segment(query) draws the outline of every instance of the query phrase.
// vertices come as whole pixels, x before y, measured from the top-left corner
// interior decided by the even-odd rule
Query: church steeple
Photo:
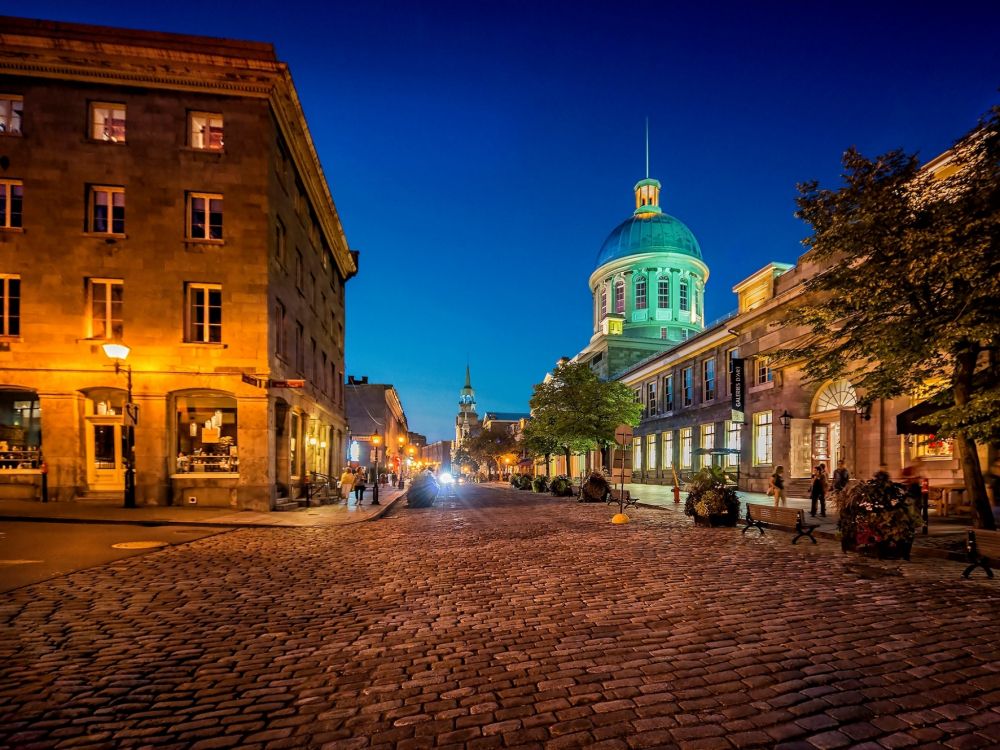
[[[460,409],[460,413],[470,413],[475,415],[476,411],[476,405],[474,391],[471,385],[471,375],[469,366],[467,364],[466,372],[465,384],[460,393],[459,405]]]
[[[636,208],[633,215],[642,218],[646,218],[663,212],[659,206],[659,196],[661,185],[659,180],[649,178],[649,125],[647,117],[646,122],[646,131],[645,148],[646,154],[645,167],[645,178],[637,183],[634,188],[636,200]]]

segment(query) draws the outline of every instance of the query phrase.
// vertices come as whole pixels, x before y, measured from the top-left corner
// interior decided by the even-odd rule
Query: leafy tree
[[[522,450],[532,457],[543,456],[545,461],[547,477],[550,473],[549,461],[552,454],[562,449],[561,443],[548,433],[540,422],[533,418],[524,426],[519,443]]]
[[[946,163],[933,170],[921,169],[916,157],[897,150],[869,160],[853,149],[843,156],[844,184],[836,190],[821,189],[816,181],[799,185],[798,215],[813,228],[805,243],[823,271],[806,282],[808,300],[792,314],[795,321],[811,328],[812,341],[785,353],[785,359],[804,359],[805,374],[816,381],[847,376],[862,389],[864,401],[925,392],[930,385],[942,389],[936,403],[942,408],[924,422],[936,424],[942,436],[954,437],[966,487],[982,527],[995,528],[974,441],[995,442],[1000,436],[1000,135],[1000,108],[994,108],[978,127],[955,144]]]
[[[455,453],[452,462],[453,466],[457,466],[460,472],[463,466],[470,466],[472,473],[478,472],[479,464],[466,448],[463,441],[463,445],[458,448]]]
[[[638,425],[643,407],[636,403],[631,389],[618,381],[602,381],[585,362],[561,362],[546,381],[536,385],[530,403],[533,429],[541,442],[542,438],[562,448],[569,468],[571,454],[584,452],[598,447],[602,449],[614,442],[615,428],[621,424]]]
[[[492,427],[467,440],[463,445],[468,451],[472,457],[486,464],[496,466],[498,473],[500,472],[500,463],[503,456],[514,453],[518,450],[518,445],[512,434],[504,429]]]

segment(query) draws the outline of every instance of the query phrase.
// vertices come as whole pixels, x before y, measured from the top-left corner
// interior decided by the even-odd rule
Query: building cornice
[[[709,269],[703,261],[686,254],[663,251],[659,252],[640,253],[623,257],[604,264],[595,269],[590,276],[588,281],[591,292],[595,291],[597,283],[607,277],[626,271],[632,271],[651,266],[664,266],[681,270],[696,270],[701,272],[703,282],[707,282],[709,275]]]
[[[728,328],[728,322],[724,322],[711,329],[707,330],[697,338],[666,351],[661,356],[635,368],[622,373],[615,379],[627,385],[632,385],[636,382],[658,375],[672,368],[685,361],[696,358],[708,351],[730,341],[735,341],[735,336]]]

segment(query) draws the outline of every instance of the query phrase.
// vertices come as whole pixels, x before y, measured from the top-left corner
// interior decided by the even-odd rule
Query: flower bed
[[[843,552],[856,551],[877,556],[884,559],[908,559],[918,526],[922,523],[919,513],[910,503],[903,487],[885,478],[878,478],[854,485],[847,492],[841,508],[838,526]]]

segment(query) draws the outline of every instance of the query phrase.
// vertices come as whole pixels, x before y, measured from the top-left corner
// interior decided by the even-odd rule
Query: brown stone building
[[[269,44],[4,18],[0,20],[0,323],[0,492],[37,498],[42,461],[47,464],[49,499],[115,495],[123,487],[127,445],[122,439],[128,395],[126,373],[116,372],[101,345],[114,340],[130,346],[132,399],[139,409],[134,443],[138,504],[195,503],[267,510],[283,495],[297,496],[308,471],[330,473],[344,462],[344,284],[357,271],[288,71]]]

